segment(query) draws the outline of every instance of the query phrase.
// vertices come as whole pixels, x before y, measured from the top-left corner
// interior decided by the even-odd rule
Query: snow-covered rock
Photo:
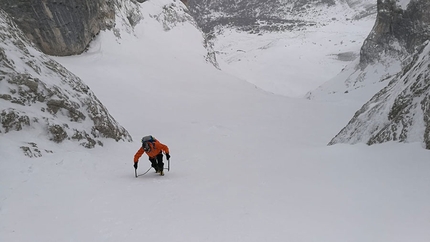
[[[430,149],[430,41],[414,57],[413,61],[393,78],[388,85],[371,98],[354,116],[345,128],[331,140],[329,144],[344,143],[356,144],[354,143],[364,142],[370,145],[389,141],[412,142],[419,142],[423,143],[426,149]]]
[[[22,132],[26,134],[24,142],[32,143],[32,147],[24,146],[23,150],[31,149],[36,150],[36,156],[41,155],[37,145],[32,142],[31,137],[42,137],[58,143],[68,140],[75,141],[90,149],[96,145],[103,145],[103,139],[110,138],[119,141],[131,141],[131,137],[125,129],[119,125],[89,88],[81,79],[66,69],[48,56],[38,51],[34,45],[30,43],[24,34],[4,11],[0,10],[0,124],[0,135],[4,137],[10,133]]]

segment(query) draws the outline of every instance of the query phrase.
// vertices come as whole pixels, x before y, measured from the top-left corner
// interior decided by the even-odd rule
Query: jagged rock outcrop
[[[0,8],[8,13],[31,41],[43,52],[50,55],[60,56],[64,56],[82,53],[87,47],[91,40],[102,30],[110,28],[114,26],[115,13],[114,0],[34,0],[30,1],[26,0],[0,0]]]
[[[169,4],[166,4],[163,8],[163,10],[161,14],[154,17],[162,24],[165,31],[168,31],[172,29],[177,25],[186,22],[188,22],[192,24],[196,27],[197,27],[197,22],[196,24],[193,18],[190,14],[189,15],[188,9],[177,4],[173,3]]]
[[[108,138],[118,141],[131,141],[131,137],[125,129],[117,123],[89,88],[78,77],[44,54],[38,51],[3,10],[0,9],[0,135],[2,136],[21,131],[30,137],[45,137],[54,142],[60,143],[66,140],[75,141],[90,149],[96,145],[103,145],[103,139]],[[29,146],[21,147],[25,153],[32,154],[31,149],[35,150],[37,146],[32,140],[28,140]],[[39,157],[40,149],[34,152]]]
[[[378,0],[378,19],[371,33],[362,48],[360,66],[367,69],[380,63],[382,55],[385,61],[388,55],[402,63],[399,73],[385,77],[390,83],[375,95],[357,112],[345,128],[330,141],[330,145],[338,143],[366,143],[370,145],[389,141],[410,142],[421,142],[426,149],[430,149],[430,11],[430,2],[426,0],[411,1],[407,6],[400,6],[396,0]]]

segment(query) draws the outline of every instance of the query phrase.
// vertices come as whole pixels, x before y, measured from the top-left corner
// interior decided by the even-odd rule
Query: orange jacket
[[[151,151],[148,153],[147,151],[147,155],[150,157],[148,158],[154,158],[163,151],[165,153],[169,153],[169,150],[167,146],[161,143],[158,140],[154,141],[156,142],[150,143],[151,147]],[[135,163],[138,162],[139,158],[146,152],[142,149],[144,148],[142,146],[136,153],[134,157],[134,161]]]

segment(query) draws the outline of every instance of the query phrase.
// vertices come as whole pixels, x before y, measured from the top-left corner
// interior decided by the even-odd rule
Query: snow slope
[[[166,32],[156,17],[163,11],[164,4],[172,4],[170,0],[144,2],[142,6],[143,19],[134,29],[134,34],[121,33],[121,39],[117,39],[112,32],[101,33],[88,52],[80,56],[55,59],[84,80],[117,120],[126,128],[137,142],[144,135],[152,134],[171,149],[171,170],[161,177],[152,172],[138,178],[133,177],[132,157],[139,147],[139,142],[127,143],[106,142],[104,146],[88,150],[66,145],[55,147],[58,152],[36,159],[25,158],[0,135],[0,241],[196,241],[303,241],[359,242],[368,241],[393,242],[427,242],[430,237],[430,176],[429,151],[422,149],[419,143],[404,144],[390,143],[370,147],[363,145],[325,145],[341,129],[357,108],[348,101],[324,102],[291,98],[268,93],[244,81],[216,69],[205,61],[202,35],[189,22],[183,22]],[[143,156],[139,164],[139,172],[143,173],[150,167],[147,159]]]
[[[371,28],[373,19],[369,19],[363,24],[336,22],[326,26],[310,27],[306,30],[277,33],[270,33],[258,36],[233,30],[228,30],[215,41],[215,49],[218,53],[218,61],[222,70],[249,82],[269,92],[290,97],[301,97],[333,77],[359,56],[359,51],[365,37]]]

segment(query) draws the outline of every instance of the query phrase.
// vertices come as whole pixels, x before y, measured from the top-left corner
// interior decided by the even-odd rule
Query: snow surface
[[[303,97],[307,92],[316,88],[333,77],[359,56],[359,52],[364,40],[369,33],[374,23],[374,19],[370,17],[359,21],[336,21],[324,26],[313,26],[306,29],[279,33],[268,33],[263,35],[249,34],[232,30],[227,30],[217,37],[214,48],[218,53],[217,59],[222,70],[249,82],[269,92],[290,97]]]
[[[145,19],[135,28],[134,36],[123,32],[119,40],[110,32],[101,33],[88,52],[77,57],[55,58],[87,83],[111,113],[133,136],[135,143],[104,142],[106,146],[88,150],[67,144],[57,145],[44,141],[57,152],[37,159],[24,158],[16,146],[26,137],[24,132],[13,132],[0,136],[0,241],[192,241],[232,241],[362,242],[366,241],[391,242],[428,242],[430,238],[430,170],[429,151],[423,149],[419,143],[402,144],[392,143],[371,146],[361,145],[344,145],[326,146],[327,142],[346,124],[356,110],[356,105],[351,105],[347,98],[333,102],[312,101],[272,94],[215,68],[204,61],[205,50],[201,33],[188,23],[181,24],[166,33],[155,17],[169,0],[144,2],[142,10]],[[171,170],[161,177],[152,172],[135,179],[132,164],[133,155],[139,147],[140,137],[152,134],[171,149]],[[141,157],[139,170],[142,174],[150,167],[147,158]],[[302,80],[298,74],[290,84],[300,90]],[[309,69],[320,68],[316,62],[309,62]],[[33,137],[39,144],[44,142],[42,138]]]

